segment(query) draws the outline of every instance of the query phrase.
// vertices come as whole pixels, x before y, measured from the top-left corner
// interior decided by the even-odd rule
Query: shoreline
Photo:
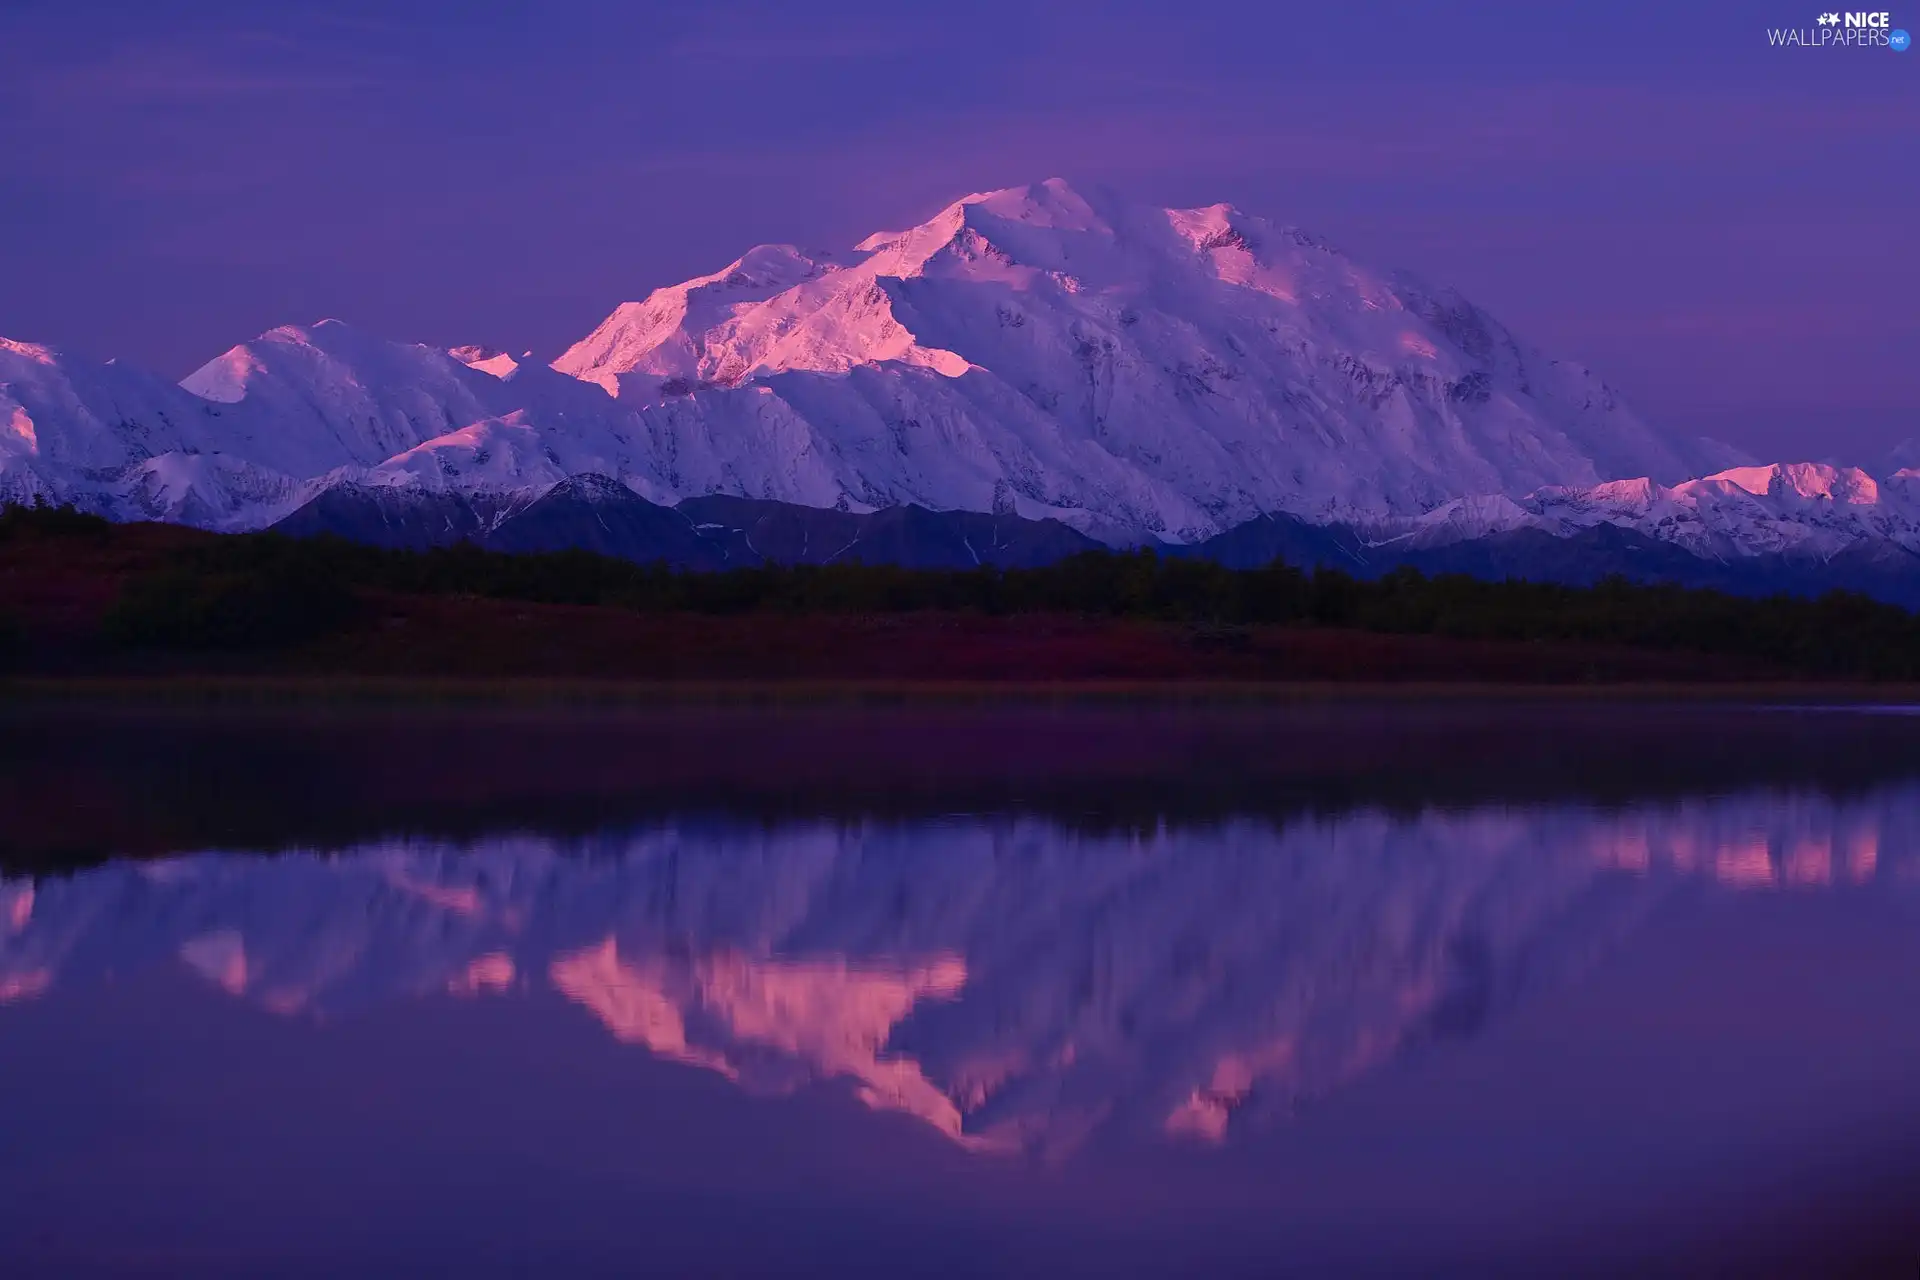
[[[853,706],[926,705],[1279,705],[1336,703],[1551,702],[1766,705],[1815,708],[1920,707],[1920,684],[1804,681],[1637,681],[1564,683],[1484,681],[1284,681],[1169,679],[1007,680],[795,679],[661,680],[524,677],[418,677],[196,674],[171,676],[15,677],[0,679],[0,709],[57,704],[308,706],[312,705],[518,705],[592,707],[810,705]]]

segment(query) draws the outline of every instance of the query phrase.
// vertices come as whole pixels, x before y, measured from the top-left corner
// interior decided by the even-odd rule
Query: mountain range
[[[387,341],[337,321],[274,329],[219,356],[177,384],[127,366],[0,339],[0,499],[65,501],[121,520],[158,519],[223,530],[327,531],[409,546],[469,539],[510,550],[578,546],[699,566],[853,555],[919,564],[1030,563],[1101,543],[1240,554],[1280,529],[1365,572],[1406,564],[1533,565],[1559,576],[1672,564],[1675,576],[1741,585],[1920,582],[1920,471],[1807,462],[1759,466],[1725,445],[1656,432],[1586,367],[1543,355],[1456,292],[1360,265],[1313,235],[1223,206],[1150,208],[1054,181],[965,197],[918,226],[837,252],[761,245],[719,271],[627,301],[550,365],[478,345],[445,349]]]

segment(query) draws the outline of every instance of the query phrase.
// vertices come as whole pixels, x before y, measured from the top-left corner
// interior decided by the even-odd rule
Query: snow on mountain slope
[[[677,379],[688,385],[705,380],[706,352],[693,336],[728,320],[742,307],[772,299],[834,267],[830,253],[807,253],[788,245],[770,245],[755,248],[719,272],[655,290],[644,301],[624,303],[586,337],[553,363],[557,370],[603,385],[610,394],[620,394],[620,374],[635,372],[654,375],[653,383]]]
[[[0,501],[65,501],[118,518],[167,520],[213,527],[265,523],[301,501],[301,481],[235,453],[221,451],[231,440],[235,424],[227,408],[119,362],[94,363],[52,349],[0,339]]]
[[[1661,489],[1725,465],[1724,448],[1660,438],[1587,369],[1540,356],[1458,294],[1360,266],[1311,236],[1222,206],[1170,211],[1079,192],[1058,180],[966,197],[909,231],[877,234],[844,253],[761,245],[725,268],[623,305],[550,367],[479,345],[446,350],[383,340],[336,321],[275,329],[212,360],[176,387],[115,363],[92,364],[27,344],[0,343],[0,498],[66,500],[119,518],[176,520],[223,529],[265,528],[331,484],[509,508],[576,474],[609,475],[655,504],[716,493],[862,511],[905,504],[1059,520],[1107,542],[1193,541],[1268,512],[1365,524],[1382,536],[1444,542],[1503,527],[1575,528],[1592,519],[1634,521],[1702,550],[1827,547],[1853,529],[1906,528],[1857,495],[1754,494],[1729,473]],[[1605,483],[1651,476],[1650,507]]]
[[[481,344],[469,344],[448,349],[448,355],[470,367],[503,379],[517,370],[523,361],[531,357],[532,352],[525,352],[519,360],[504,352]]]
[[[362,484],[417,489],[428,492],[472,492],[476,490],[545,489],[572,475],[547,446],[544,434],[530,423],[522,410],[503,418],[490,417],[413,446],[364,471],[357,479]]]
[[[331,477],[303,481],[243,461],[230,454],[172,452],[137,463],[116,477],[110,491],[115,502],[109,513],[217,529],[254,527],[290,511],[332,482]]]
[[[0,463],[19,461],[90,472],[110,470],[170,451],[208,448],[218,437],[216,410],[176,386],[118,362],[91,365],[48,347],[0,339]]]
[[[276,1014],[332,1020],[384,1003],[427,997],[559,993],[623,1042],[775,1094],[821,1077],[851,1079],[870,1105],[913,1115],[968,1146],[1064,1153],[1104,1130],[1215,1140],[1288,1114],[1440,1036],[1469,1034],[1577,975],[1691,877],[1743,891],[1847,884],[1890,891],[1911,881],[1920,796],[1900,787],[1840,800],[1768,793],[1607,808],[1433,810],[1404,817],[1364,809],[1276,826],[1247,821],[1096,835],[1027,820],[751,825],[705,821],[563,841],[514,836],[467,843],[395,842],[327,854],[188,856],[0,885],[0,1006],[155,964],[181,963],[222,989]]]
[[[625,305],[554,365],[646,407],[675,436],[735,437],[756,419],[779,427],[857,501],[987,509],[1000,490],[1026,515],[1055,514],[1185,541],[1271,509],[1328,517],[1411,515],[1468,492],[1526,493],[1545,484],[1586,485],[1619,475],[1652,474],[1669,481],[1700,472],[1702,451],[1661,440],[1588,371],[1539,356],[1458,295],[1363,268],[1310,237],[1221,205],[1197,210],[1151,209],[1082,194],[1058,181],[967,197],[909,232],[873,237],[839,258],[767,246],[714,274]],[[733,463],[748,492],[808,502],[768,456]]]
[[[1737,468],[1664,489],[1652,485],[1640,492],[1613,485],[1593,494],[1537,495],[1546,518],[1578,525],[1599,516],[1626,523],[1703,555],[1722,556],[1788,552],[1822,559],[1861,539],[1885,539],[1911,549],[1920,549],[1920,490],[1910,473],[1899,473],[1879,483],[1859,469],[1812,463]]]
[[[182,380],[185,390],[227,408],[229,422],[222,445],[229,451],[291,475],[310,477],[344,466],[372,466],[434,438],[514,408],[499,378],[475,369],[441,350],[377,339],[334,319],[309,327],[285,326],[231,349]]]
[[[1560,536],[1604,523],[1631,528],[1707,557],[1719,559],[1780,553],[1821,561],[1862,542],[1886,542],[1920,553],[1920,471],[1903,470],[1877,481],[1862,470],[1819,462],[1739,467],[1667,487],[1646,478],[1614,481],[1586,488],[1550,487],[1513,500],[1497,495],[1454,500],[1412,520],[1378,522],[1373,528],[1380,542],[1438,546],[1520,528],[1537,528]]]
[[[644,490],[651,462],[637,417],[593,385],[492,352],[462,349],[465,356],[371,337],[335,320],[275,330],[206,364],[178,388],[115,363],[100,364],[20,343],[0,346],[0,412],[9,430],[0,441],[0,499],[66,501],[119,519],[160,519],[230,530],[267,527],[331,485],[397,489],[424,496],[449,493],[490,500],[511,494],[526,501],[567,476],[591,470],[633,476]]]

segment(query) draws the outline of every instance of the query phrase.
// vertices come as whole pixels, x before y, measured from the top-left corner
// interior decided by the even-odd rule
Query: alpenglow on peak
[[[553,366],[722,441],[752,430],[802,442],[795,475],[817,457],[852,500],[988,508],[996,484],[1012,489],[1023,512],[1186,539],[1272,509],[1313,517],[1413,514],[1463,494],[1509,493],[1643,475],[1674,482],[1723,461],[1650,430],[1589,370],[1539,355],[1459,294],[1360,266],[1315,237],[1223,205],[1162,210],[1054,181],[967,196],[910,230],[873,235],[844,254],[762,245],[721,270],[625,303]]]

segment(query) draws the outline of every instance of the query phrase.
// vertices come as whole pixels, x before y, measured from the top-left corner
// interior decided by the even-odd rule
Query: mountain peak
[[[447,354],[455,360],[469,367],[502,379],[514,374],[520,367],[521,362],[500,349],[482,344],[468,344],[447,349]]]
[[[556,499],[565,498],[588,503],[631,503],[641,501],[632,490],[611,476],[596,472],[582,472],[567,477],[554,484],[543,496]]]
[[[1874,479],[1861,468],[1806,462],[1730,468],[1691,483],[1703,485],[1719,483],[1736,487],[1754,496],[1778,498],[1789,497],[1805,500],[1827,500],[1841,503],[1870,505],[1878,501],[1879,491]]]
[[[962,196],[916,227],[868,237],[846,256],[763,245],[725,268],[622,305],[553,368],[599,384],[637,411],[720,412],[712,393],[757,389],[748,420],[783,423],[805,455],[853,470],[833,486],[877,505],[892,500],[982,509],[1011,500],[1021,512],[1129,528],[1137,534],[1185,540],[1270,509],[1316,518],[1418,513],[1472,492],[1520,496],[1549,485],[1584,487],[1625,474],[1671,483],[1707,470],[1701,459],[1649,431],[1588,371],[1539,356],[1458,293],[1358,265],[1313,236],[1222,202],[1178,210],[1142,205],[1056,179]],[[928,372],[962,385],[941,391]]]
[[[1102,222],[1102,216],[1088,199],[1061,178],[1050,178],[1041,182],[970,195],[957,203],[962,209],[979,209],[1000,217],[1060,229],[1083,230]]]

